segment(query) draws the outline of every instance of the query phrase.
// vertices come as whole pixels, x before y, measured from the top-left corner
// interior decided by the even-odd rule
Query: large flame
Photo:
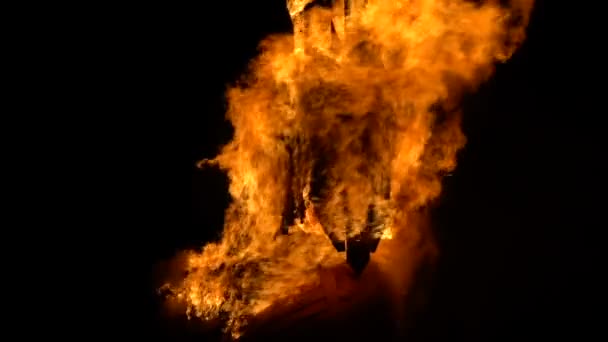
[[[455,167],[457,151],[466,143],[459,122],[458,102],[463,91],[470,91],[492,73],[494,62],[507,60],[522,41],[533,0],[497,1],[428,0],[337,0],[330,6],[316,6],[309,0],[288,0],[287,4],[294,26],[294,35],[275,35],[262,42],[262,51],[244,82],[228,91],[229,109],[227,115],[235,127],[234,138],[212,162],[228,172],[233,203],[227,211],[222,241],[205,245],[203,252],[190,254],[187,277],[175,289],[179,297],[187,303],[188,313],[208,320],[227,314],[227,328],[237,337],[246,319],[318,282],[321,270],[345,261],[332,245],[329,234],[344,239],[363,230],[370,203],[384,216],[384,225],[374,233],[385,240],[400,234],[405,236],[420,229],[410,218],[412,213],[439,195],[442,175]],[[303,199],[293,210],[304,212],[283,235],[285,208],[294,192]],[[313,194],[312,186],[321,177],[324,182],[321,194]],[[324,166],[320,175],[314,170],[321,159]]]

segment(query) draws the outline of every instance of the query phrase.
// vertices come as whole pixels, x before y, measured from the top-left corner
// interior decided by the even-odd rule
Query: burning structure
[[[364,285],[374,281],[362,271],[371,262],[376,273],[391,278],[393,295],[407,290],[414,271],[430,243],[419,217],[419,210],[440,194],[442,175],[456,167],[456,154],[466,141],[460,129],[458,105],[462,92],[469,91],[492,74],[494,62],[507,60],[522,41],[532,5],[532,0],[495,1],[435,0],[336,0],[332,1],[288,0],[287,5],[294,27],[294,35],[276,35],[262,42],[262,54],[253,62],[250,74],[226,94],[229,102],[228,116],[235,128],[235,136],[215,159],[202,162],[206,165],[215,165],[228,172],[233,202],[226,212],[222,241],[206,245],[201,253],[191,253],[185,266],[189,274],[180,282],[169,286],[186,308],[187,314],[207,321],[220,320],[235,338],[245,331],[248,323],[278,316],[279,307],[286,307],[329,283],[339,284],[321,298],[353,298],[384,290]]]

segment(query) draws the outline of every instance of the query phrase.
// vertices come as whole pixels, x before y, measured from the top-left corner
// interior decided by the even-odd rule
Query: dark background
[[[457,170],[444,181],[443,196],[431,215],[441,254],[425,310],[419,316],[409,339],[417,341],[472,340],[519,340],[526,337],[550,338],[569,335],[579,339],[593,326],[591,309],[596,299],[591,294],[588,276],[600,252],[591,248],[591,233],[606,225],[594,219],[601,206],[599,137],[590,104],[596,98],[580,95],[585,83],[579,80],[579,59],[585,46],[573,30],[576,20],[567,7],[559,8],[558,1],[537,1],[526,42],[508,63],[498,66],[494,77],[464,100],[464,130],[469,142],[460,154]],[[147,294],[142,315],[132,314],[142,333],[163,340],[178,340],[184,336],[159,319],[148,272],[158,263],[184,248],[195,248],[219,237],[228,200],[226,177],[220,171],[196,169],[195,164],[200,159],[214,156],[222,145],[230,140],[232,127],[224,119],[225,104],[223,94],[226,87],[245,71],[248,61],[255,56],[258,42],[270,33],[290,31],[291,25],[283,0],[215,2],[213,8],[202,5],[180,8],[165,17],[148,19],[155,30],[150,54],[132,62],[146,67],[139,82],[151,90],[143,98],[153,104],[138,124],[132,157],[141,162],[133,175],[134,205],[139,209],[134,223],[138,244],[132,252],[145,276],[140,291]],[[135,33],[132,40],[136,49],[139,35]],[[135,32],[146,32],[146,27],[138,27]]]

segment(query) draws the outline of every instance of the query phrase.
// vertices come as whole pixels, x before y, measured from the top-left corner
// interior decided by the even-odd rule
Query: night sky
[[[572,334],[578,338],[588,329],[579,323],[590,324],[586,317],[592,298],[585,293],[586,272],[595,252],[588,245],[587,232],[606,225],[593,221],[592,214],[598,206],[598,169],[592,166],[598,155],[591,148],[598,136],[591,133],[595,125],[588,120],[592,115],[576,97],[581,85],[573,80],[577,71],[572,66],[572,47],[583,43],[564,36],[564,19],[568,12],[557,7],[557,1],[537,1],[524,46],[505,64],[498,66],[493,77],[463,101],[464,119],[463,128],[469,142],[459,156],[457,169],[444,180],[443,194],[431,210],[433,226],[441,254],[428,291],[427,302],[411,330],[410,341],[466,341],[520,340],[525,337],[550,338]],[[135,176],[141,188],[142,217],[136,223],[141,240],[136,254],[144,273],[153,271],[156,264],[184,248],[196,248],[219,237],[223,220],[223,212],[229,201],[225,176],[217,170],[198,170],[194,164],[202,158],[213,157],[231,137],[232,127],[224,118],[224,89],[245,71],[249,60],[255,56],[258,42],[270,33],[290,31],[291,25],[283,0],[217,2],[212,9],[200,5],[176,9],[169,20],[157,19],[159,44],[152,50],[157,54],[144,81],[158,86],[154,93],[171,98],[168,109],[142,117],[141,130],[145,131],[134,153],[147,159]],[[140,292],[148,295],[142,315],[132,318],[141,322],[141,333],[159,340],[178,341],[186,336],[158,317],[151,277],[146,277]],[[193,340],[205,341],[210,337],[192,335]]]

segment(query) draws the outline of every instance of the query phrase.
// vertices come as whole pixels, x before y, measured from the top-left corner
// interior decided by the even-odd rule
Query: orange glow
[[[227,114],[235,128],[234,138],[215,159],[203,163],[216,165],[228,173],[233,202],[226,213],[222,241],[205,246],[202,253],[191,253],[187,267],[189,274],[173,288],[186,303],[189,315],[211,320],[226,312],[228,318],[226,329],[236,337],[243,331],[248,319],[320,282],[320,270],[345,263],[344,256],[333,247],[327,231],[342,239],[362,232],[371,202],[383,217],[383,225],[374,233],[383,240],[372,262],[399,248],[385,240],[415,234],[421,228],[409,217],[441,193],[441,176],[456,167],[456,155],[466,142],[461,130],[458,103],[463,92],[471,91],[491,75],[495,63],[507,60],[523,40],[533,0],[516,0],[505,6],[496,1],[473,2],[458,0],[335,0],[332,8],[306,7],[312,0],[287,0],[287,6],[294,25],[294,35],[275,35],[262,42],[262,53],[253,63],[247,82],[228,91],[229,108]],[[302,197],[305,206],[304,215],[294,220],[286,234],[280,234],[286,203],[293,192]],[[320,158],[327,158],[322,196],[313,195],[316,164]]]

